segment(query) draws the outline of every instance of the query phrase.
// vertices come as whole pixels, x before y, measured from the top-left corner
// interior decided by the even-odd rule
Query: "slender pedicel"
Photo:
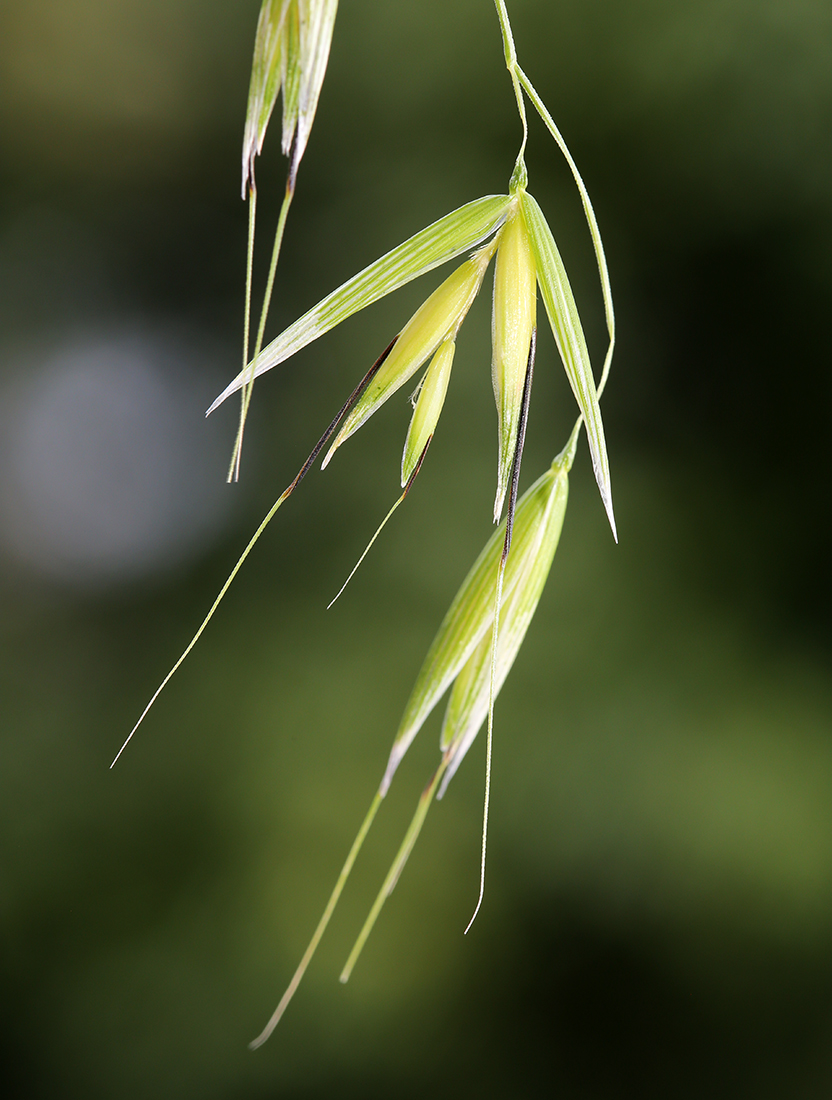
[[[271,301],[276,273],[287,217],[294,193],[294,182],[287,182],[276,229],[267,281],[251,363],[244,361],[244,370],[246,379],[241,389],[240,418],[227,479],[229,482],[238,480],[239,476],[244,431],[255,379],[254,366],[262,348],[266,323]],[[251,241],[247,263],[247,308],[245,342],[247,351],[249,325],[251,266],[253,262],[253,213],[252,215]]]

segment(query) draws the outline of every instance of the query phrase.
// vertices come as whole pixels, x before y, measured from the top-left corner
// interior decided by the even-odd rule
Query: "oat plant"
[[[279,90],[283,98],[283,148],[291,162],[254,352],[249,360],[247,321],[243,369],[211,406],[210,413],[232,394],[241,393],[241,416],[231,469],[237,470],[253,381],[358,311],[454,258],[465,257],[428,297],[359,381],[298,472],[257,529],[189,645],[154,694],[119,755],[168,681],[194,646],[263,530],[327,447],[321,466],[395,393],[423,370],[413,397],[413,412],[401,459],[401,493],[361,557],[359,565],[388,520],[407,495],[425,460],[443,407],[461,327],[493,261],[492,380],[497,411],[498,447],[494,521],[498,526],[464,580],[426,656],[405,709],[381,781],[305,954],[267,1026],[251,1045],[256,1048],[269,1037],[299,985],[331,917],[364,840],[401,761],[431,711],[449,690],[441,731],[439,763],[421,795],[413,818],[340,977],[347,981],[385,901],[394,888],[417,839],[434,796],[440,799],[479,731],[486,726],[486,768],[479,892],[468,931],[483,901],[495,700],[517,656],[550,571],[566,512],[569,474],[583,429],[604,508],[615,536],[610,475],[599,398],[607,381],[615,339],[611,291],[601,236],[586,187],[551,115],[518,62],[505,0],[494,0],[523,136],[506,193],[474,199],[391,250],[316,304],[267,345],[261,347],[282,233],[325,70],[336,7],[334,0],[265,0],[258,26],[243,155],[243,184],[250,203],[246,318],[249,314],[256,193],[253,170]],[[531,103],[567,160],[580,196],[596,256],[609,336],[608,348],[597,386],[575,300],[551,227],[528,187],[526,102]],[[535,361],[538,292],[577,406],[578,417],[569,438],[550,466],[520,497],[520,470]]]

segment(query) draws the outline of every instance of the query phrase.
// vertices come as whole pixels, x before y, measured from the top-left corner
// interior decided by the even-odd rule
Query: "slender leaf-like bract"
[[[602,419],[586,343],[572,290],[550,228],[536,200],[526,192],[522,192],[520,199],[535,257],[539,285],[552,330],[572,389],[585,423],[595,476],[614,536],[616,532],[613,510],[609,468]]]
[[[284,71],[282,91],[282,123],[281,150],[284,156],[289,156],[298,122],[299,98],[302,71],[301,44],[301,19],[297,4],[292,4],[287,17],[284,45]],[[289,190],[294,190],[290,185]]]
[[[244,384],[282,362],[350,316],[423,274],[481,243],[502,225],[512,199],[506,195],[484,197],[467,204],[434,223],[367,267],[325,298],[291,325],[259,354],[252,371],[250,366],[240,373],[208,409],[209,414]]]
[[[450,377],[455,351],[455,341],[448,337],[436,352],[421,384],[408,431],[403,452],[401,472],[401,483],[403,487],[408,483],[434,433],[444,402]]]
[[[281,148],[284,155],[292,154],[288,190],[293,191],[298,167],[308,142],[328,62],[338,0],[264,0],[257,24],[244,134],[242,194],[245,198],[249,186],[253,186],[255,156],[261,153],[270,119],[279,93],[283,93]]]
[[[244,133],[242,165],[242,196],[246,197],[249,184],[254,182],[254,157],[261,153],[271,115],[279,93],[286,79],[287,69],[291,73],[296,71],[296,63],[287,57],[289,13],[294,6],[293,0],[264,0],[257,25]],[[283,144],[291,143],[297,115],[297,106],[287,108],[287,96],[284,88]]]
[[[300,15],[299,54],[300,79],[297,95],[297,128],[290,172],[290,183],[294,181],[299,163],[304,153],[312,126],[328,62],[338,0],[299,0],[298,6]],[[285,131],[284,127],[284,152],[287,156],[289,151],[285,144]]]

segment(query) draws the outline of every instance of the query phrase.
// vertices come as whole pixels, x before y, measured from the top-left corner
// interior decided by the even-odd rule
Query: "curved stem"
[[[597,391],[599,398],[604,388],[609,373],[615,342],[615,321],[610,281],[602,239],[595,214],[587,189],[564,139],[547,108],[526,74],[515,62],[515,75],[552,136],[559,147],[571,171],[580,196],[592,239],[600,278],[604,303],[606,321],[610,341]]]
[[[523,158],[527,136],[527,123],[523,93],[527,95],[563,154],[571,171],[581,199],[594,247],[601,284],[609,343],[597,391],[599,398],[604,388],[609,374],[615,343],[615,319],[610,281],[602,239],[593,207],[586,187],[567,145],[554,120],[528,77],[519,65],[509,19],[504,0],[495,0],[504,46],[505,61],[511,77],[524,130],[524,136],[511,184],[513,190],[526,185],[527,176]]]

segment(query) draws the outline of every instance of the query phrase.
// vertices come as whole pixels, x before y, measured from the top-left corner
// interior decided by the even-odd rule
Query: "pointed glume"
[[[516,505],[519,483],[520,469],[524,447],[536,351],[536,326],[532,331],[522,398],[521,412],[518,424],[518,430],[512,469],[506,524],[506,529],[502,560],[503,565],[508,556],[512,538],[514,514]]]

